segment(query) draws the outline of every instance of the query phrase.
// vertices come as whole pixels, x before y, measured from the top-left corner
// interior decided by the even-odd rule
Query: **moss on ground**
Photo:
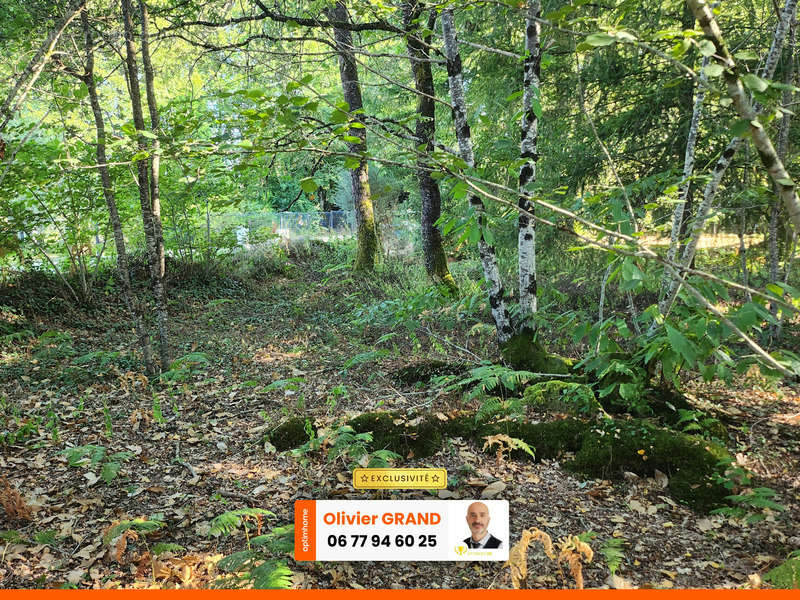
[[[501,347],[501,352],[504,360],[515,369],[530,371],[536,373],[544,373],[564,375],[571,374],[573,370],[574,361],[555,354],[548,353],[540,343],[535,339],[535,335],[531,332],[524,331],[516,334]]]
[[[697,437],[657,427],[645,421],[633,419],[628,421],[616,420],[607,420],[591,428],[584,434],[581,447],[573,461],[565,466],[575,472],[594,477],[613,477],[628,471],[651,477],[657,468],[669,476],[669,489],[673,496],[699,511],[704,512],[725,505],[725,498],[729,493],[717,480],[716,475],[720,473],[719,462],[730,456],[724,447]]]
[[[396,413],[377,412],[359,415],[347,423],[358,433],[371,432],[373,437],[372,448],[377,449],[388,449],[406,458],[422,458],[430,456],[437,452],[441,447],[443,440],[441,429],[430,417],[422,417],[411,422]]]
[[[725,505],[725,497],[730,493],[716,480],[722,469],[717,464],[730,457],[725,447],[698,437],[655,426],[650,422],[638,419],[627,420],[604,418],[598,422],[569,418],[540,423],[509,421],[489,423],[476,419],[474,413],[461,413],[445,421],[426,415],[411,420],[397,413],[377,412],[359,415],[347,423],[358,433],[372,432],[372,449],[389,449],[407,459],[428,457],[440,450],[445,436],[473,439],[480,443],[484,437],[501,433],[523,441],[534,450],[536,460],[560,458],[567,452],[576,452],[574,460],[564,465],[570,470],[591,477],[616,477],[627,471],[651,477],[656,469],[669,475],[669,490],[675,498],[702,512]],[[306,419],[296,416],[277,427],[269,436],[272,444],[280,451],[300,446],[307,441]],[[532,386],[529,396],[556,397],[561,403],[563,390],[575,391],[580,384]],[[523,450],[512,453],[514,459],[531,459]]]
[[[583,437],[591,424],[572,418],[568,418],[549,422],[533,423],[508,421],[486,426],[481,431],[481,437],[498,433],[504,433],[510,437],[519,439],[523,441],[534,450],[535,460],[552,459],[558,458],[566,452],[574,452],[580,449]],[[524,451],[515,451],[511,457],[517,459],[531,459]]]
[[[574,416],[593,417],[599,414],[605,414],[603,408],[596,398],[592,389],[587,385],[569,381],[554,380],[535,384],[527,388],[524,393],[524,402],[531,406],[544,411],[566,413]]]
[[[460,374],[465,370],[463,365],[440,360],[425,360],[412,363],[401,368],[393,373],[394,378],[406,385],[413,385],[419,382],[428,383],[432,377],[447,375]]]
[[[271,444],[279,451],[283,451],[299,447],[309,440],[309,435],[306,429],[306,425],[307,419],[302,417],[294,417],[285,421],[269,433],[268,438]],[[313,423],[309,422],[309,426],[314,430]]]

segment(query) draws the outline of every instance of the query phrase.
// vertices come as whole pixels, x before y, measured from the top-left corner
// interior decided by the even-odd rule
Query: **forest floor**
[[[268,526],[291,524],[295,499],[371,499],[377,494],[353,490],[347,457],[333,457],[318,450],[295,457],[264,444],[264,435],[290,416],[301,415],[332,427],[348,416],[374,410],[445,413],[465,408],[459,395],[402,383],[396,375],[403,367],[431,359],[468,360],[477,347],[463,331],[445,331],[396,336],[383,345],[389,352],[371,355],[381,331],[362,332],[351,323],[352,306],[379,295],[341,269],[315,270],[303,262],[248,293],[219,291],[208,297],[172,288],[170,333],[174,356],[195,353],[173,380],[150,384],[130,374],[123,359],[135,345],[122,304],[106,303],[91,311],[65,310],[24,315],[2,308],[5,321],[18,319],[36,335],[6,342],[0,349],[0,411],[6,423],[0,449],[0,494],[8,506],[0,514],[0,588],[38,588],[68,585],[84,588],[207,587],[218,575],[217,560],[247,546],[244,534],[210,535],[211,520],[235,508],[260,507],[275,513]],[[800,546],[800,398],[796,390],[752,377],[732,386],[686,382],[686,393],[703,409],[725,421],[731,434],[730,452],[757,475],[756,484],[774,489],[785,512],[766,510],[766,519],[750,525],[729,516],[698,514],[675,502],[664,489],[664,480],[629,476],[615,480],[583,480],[564,470],[559,460],[534,462],[497,459],[473,442],[454,437],[430,458],[405,460],[403,466],[446,467],[452,483],[445,498],[479,498],[488,485],[502,481],[500,497],[509,500],[511,541],[516,542],[525,528],[538,527],[555,539],[584,533],[595,551],[595,560],[584,568],[585,587],[758,587],[761,576]],[[501,563],[381,563],[337,562],[297,563],[287,558],[295,588],[511,588],[510,569]],[[113,523],[146,516],[166,523],[148,536],[125,536],[109,545],[101,538]],[[573,584],[560,578],[557,567],[531,548],[529,586],[552,589]],[[88,445],[103,447],[107,454],[94,465],[70,466],[64,449]],[[600,548],[611,538],[621,539],[621,564],[613,580]],[[437,498],[432,491],[410,491],[381,496],[402,499]],[[150,553],[158,542],[180,545],[155,558]]]

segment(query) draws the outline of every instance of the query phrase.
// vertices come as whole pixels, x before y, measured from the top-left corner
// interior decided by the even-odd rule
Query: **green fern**
[[[459,389],[470,389],[465,399],[470,400],[487,395],[495,390],[504,396],[506,391],[515,392],[537,377],[532,371],[516,370],[500,365],[485,363],[470,370],[466,376],[458,375],[452,375],[433,378],[432,382],[434,386],[443,388],[444,391],[453,391]]]
[[[210,534],[215,535],[220,534],[229,535],[234,531],[248,518],[257,518],[258,516],[275,517],[274,513],[265,509],[255,508],[245,508],[226,512],[213,519],[211,522]]]
[[[290,589],[292,584],[291,579],[292,573],[285,560],[279,559],[275,555],[286,555],[294,549],[294,524],[274,528],[268,533],[248,539],[248,549],[232,553],[219,561],[218,566],[221,571],[231,574],[214,582],[212,587],[234,589],[249,587],[257,589]],[[261,516],[275,516],[269,511],[257,508],[245,508],[224,513],[213,520],[210,534],[221,533],[231,533],[246,519]]]
[[[620,537],[618,538],[610,538],[606,539],[600,549],[600,552],[604,557],[609,568],[611,575],[615,575],[625,556],[622,547],[627,539]]]
[[[158,556],[167,552],[180,552],[185,550],[184,546],[174,543],[170,543],[160,542],[155,544],[154,544],[151,551],[154,556]]]
[[[138,518],[133,520],[125,520],[114,526],[106,532],[103,538],[103,543],[108,544],[124,532],[131,530],[140,533],[146,534],[157,530],[163,527],[166,523],[156,520],[147,520],[142,518]]]

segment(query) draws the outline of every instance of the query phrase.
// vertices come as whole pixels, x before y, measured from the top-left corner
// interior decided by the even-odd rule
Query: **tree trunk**
[[[137,309],[129,275],[127,254],[124,237],[108,166],[105,145],[105,127],[94,78],[94,65],[93,42],[88,16],[85,11],[81,15],[81,22],[85,38],[86,54],[85,82],[88,89],[90,102],[95,121],[97,141],[96,148],[96,157],[104,198],[109,212],[109,216],[113,230],[117,256],[117,274],[122,290],[124,300],[135,329],[147,375],[154,375],[155,371],[150,340],[142,319]]]
[[[160,172],[160,142],[158,138],[160,125],[154,82],[154,72],[152,66],[149,39],[149,13],[144,0],[139,0],[142,36],[141,43],[142,62],[145,76],[146,93],[151,125],[151,131],[155,137],[152,140],[151,146],[152,150],[150,160],[150,186],[151,208],[153,216],[153,223],[159,270],[157,275],[163,280],[165,273],[165,256],[163,232],[161,217],[160,192],[159,184]]]
[[[726,68],[723,75],[728,94],[739,116],[750,123],[749,129],[752,141],[787,210],[789,216],[796,229],[800,229],[800,203],[795,184],[791,179],[764,128],[756,119],[756,111],[745,91],[739,72],[738,66],[725,45],[721,32],[711,9],[705,0],[688,0],[707,38],[711,40],[716,50],[716,60]],[[777,34],[766,62],[764,71],[767,78],[771,78],[775,68],[789,22],[796,6],[797,0],[787,0],[786,6],[779,25],[779,29],[782,33],[780,43],[777,42]]]
[[[166,300],[162,277],[160,275],[158,248],[150,195],[150,188],[148,172],[148,162],[140,159],[137,163],[137,182],[143,222],[148,260],[150,266],[151,278],[155,300],[159,341],[159,352],[163,371],[170,367],[167,332],[167,315]],[[125,36],[127,73],[134,125],[139,132],[145,130],[138,76],[138,68],[133,37],[133,28],[131,0],[122,0],[122,13]],[[140,151],[149,151],[144,136],[138,135],[138,147]]]
[[[709,57],[703,57],[701,71],[701,79],[698,85],[695,97],[690,125],[687,139],[681,183],[679,187],[679,196],[673,214],[670,243],[667,253],[668,261],[674,261],[681,243],[682,235],[685,231],[686,215],[695,160],[695,150],[707,81],[704,71],[709,62]],[[662,305],[659,310],[664,310],[671,279],[669,271],[665,269],[662,282]]]
[[[431,167],[426,155],[434,149],[435,117],[435,109],[434,100],[435,92],[428,52],[431,38],[430,33],[423,39],[418,38],[419,32],[418,20],[423,10],[422,4],[416,0],[408,0],[403,3],[403,16],[404,28],[408,32],[406,38],[417,94],[417,118],[415,135],[418,148],[417,171],[422,206],[421,229],[424,258],[427,272],[434,280],[443,284],[452,291],[458,290],[456,284],[449,270],[443,246],[441,233],[436,224],[441,215],[441,198],[438,184],[431,176]],[[434,23],[430,22],[428,29],[432,29]]]
[[[698,208],[691,231],[691,235],[684,249],[681,259],[681,267],[685,269],[691,264],[694,258],[698,241],[704,229],[706,220],[713,204],[722,179],[743,141],[741,137],[733,137],[713,167],[711,180],[705,186],[703,199]],[[725,55],[720,55],[723,66],[729,66],[729,62],[733,64],[734,72],[725,72],[726,84],[732,77],[729,92],[735,91],[739,104],[734,100],[737,113],[742,107],[742,99],[748,106],[752,121],[755,116],[739,80],[735,65],[727,50],[722,42],[721,33],[708,4],[702,0],[686,0],[707,35],[715,44],[720,43]],[[797,7],[797,0],[786,0],[775,31],[769,52],[759,76],[770,80],[773,76],[788,28],[791,17]],[[666,314],[670,309],[680,288],[680,279],[673,279],[667,296],[663,304],[662,314]],[[767,134],[760,128],[762,144]],[[789,190],[796,196],[793,185]],[[737,92],[737,86],[734,79],[742,93]],[[800,217],[800,207],[798,207],[798,217]],[[773,170],[778,165],[772,164]],[[751,127],[751,131],[758,128]],[[783,167],[779,159],[778,164]]]
[[[538,119],[537,112],[541,112],[540,93],[539,89],[541,56],[540,47],[541,25],[537,19],[541,17],[541,0],[531,0],[528,4],[526,23],[524,72],[523,79],[523,110],[521,126],[521,143],[520,148],[521,158],[525,161],[520,170],[518,185],[519,195],[518,204],[520,211],[518,218],[518,260],[520,307],[520,323],[523,329],[531,327],[527,320],[537,311],[538,300],[537,295],[535,228],[535,222],[524,212],[533,213],[534,205],[526,198],[533,193],[532,188],[536,181],[536,170],[538,159]]]
[[[354,266],[355,270],[373,270],[375,266],[378,246],[373,205],[370,191],[368,165],[365,159],[361,159],[358,166],[351,170],[351,183],[356,218],[358,250]],[[339,68],[344,98],[348,104],[352,119],[362,126],[350,129],[348,134],[362,141],[349,144],[350,153],[365,155],[367,149],[366,130],[362,114],[352,114],[363,109],[363,105],[357,65],[355,58],[351,31],[335,27],[334,34],[339,60]],[[349,22],[349,14],[344,1],[338,1],[330,12],[333,22]]]
[[[462,63],[455,30],[452,9],[442,11],[441,20],[447,64],[449,86],[453,109],[453,119],[461,158],[471,168],[475,166],[475,160],[463,86]],[[476,216],[481,232],[478,246],[484,277],[489,287],[489,302],[497,330],[498,341],[501,345],[507,341],[513,333],[510,316],[505,297],[505,293],[499,270],[494,246],[487,242],[484,235],[487,224],[483,201],[476,194],[469,194],[469,202]]]
[[[779,264],[780,256],[778,244],[778,225],[780,209],[777,189],[773,185],[773,191],[776,197],[770,203],[770,216],[768,233],[769,281],[776,284],[779,280]],[[787,109],[783,114],[780,122],[777,143],[777,151],[779,158],[783,161],[788,153],[789,133],[792,113],[789,112],[793,97],[793,93],[789,88],[782,91],[781,105]],[[794,85],[796,77],[795,58],[796,28],[796,8],[789,27],[789,36],[785,54],[788,66],[785,71],[784,84]],[[780,321],[769,328],[773,344],[779,339],[781,331]],[[778,318],[778,307],[777,303],[771,303],[770,310],[773,317]]]

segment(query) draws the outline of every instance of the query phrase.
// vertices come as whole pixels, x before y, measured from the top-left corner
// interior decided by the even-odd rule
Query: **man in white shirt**
[[[493,549],[502,548],[502,541],[492,535],[488,531],[488,527],[490,520],[488,507],[483,502],[474,502],[468,507],[466,519],[471,532],[471,536],[463,541],[469,549]]]

